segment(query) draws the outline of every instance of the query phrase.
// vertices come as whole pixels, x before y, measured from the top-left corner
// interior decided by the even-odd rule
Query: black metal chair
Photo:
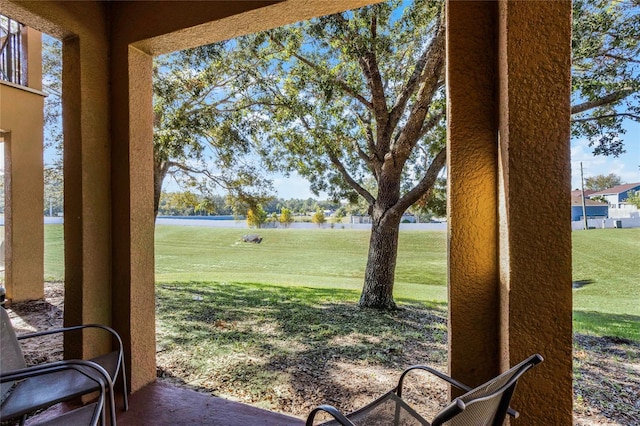
[[[524,373],[544,359],[539,355],[535,354],[507,371],[485,383],[473,389],[438,371],[426,366],[412,366],[405,370],[400,377],[398,386],[369,404],[351,413],[345,415],[333,406],[327,405],[322,405],[312,410],[307,419],[306,426],[312,426],[317,413],[324,411],[331,415],[335,419],[321,424],[325,426],[343,425],[341,426],[372,425],[398,426],[403,425],[430,425],[434,426],[446,424],[451,425],[502,425],[507,414],[517,418],[519,414],[508,407],[518,380]],[[423,370],[435,375],[467,393],[452,401],[437,414],[430,423],[422,417],[402,399],[402,386],[405,376],[412,370]]]
[[[20,425],[24,424],[27,414],[36,409],[44,408],[52,404],[41,405],[43,398],[39,395],[43,392],[48,394],[47,400],[55,403],[67,400],[70,396],[56,388],[44,389],[40,392],[32,395],[32,399],[25,399],[17,395],[11,396],[12,387],[19,382],[37,377],[43,377],[50,374],[58,380],[62,375],[68,380],[82,380],[87,379],[94,382],[99,393],[98,399],[94,402],[85,405],[43,422],[31,423],[35,426],[61,426],[65,425],[84,426],[96,426],[100,423],[106,425],[106,417],[104,409],[105,403],[105,395],[108,388],[113,386],[108,373],[96,363],[90,361],[70,360],[28,367],[0,374],[0,384],[7,384],[7,392],[2,392],[3,402],[8,400],[9,416],[5,416],[3,411],[3,420],[17,417],[21,418]]]
[[[111,425],[116,424],[113,384],[118,378],[121,380],[125,411],[128,410],[128,401],[123,347],[121,339],[113,329],[102,325],[92,324],[60,328],[17,336],[5,308],[0,308],[1,353],[2,359],[0,366],[0,421],[22,417],[23,421],[30,412],[103,389],[108,394]],[[59,333],[78,332],[86,329],[99,329],[110,333],[119,344],[116,350],[87,361],[73,360],[27,367],[19,342],[26,339]],[[19,380],[10,378],[21,372],[29,374]]]

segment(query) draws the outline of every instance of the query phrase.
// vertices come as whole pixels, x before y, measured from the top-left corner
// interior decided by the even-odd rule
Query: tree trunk
[[[159,202],[161,196],[162,190],[162,185],[168,171],[170,164],[168,161],[156,160],[154,162],[154,219],[158,216]]]
[[[382,217],[376,218],[374,212],[372,219],[372,228],[369,246],[368,260],[365,272],[364,286],[359,303],[361,307],[389,310],[397,308],[393,299],[393,292],[398,244],[399,228],[401,215],[383,213]]]

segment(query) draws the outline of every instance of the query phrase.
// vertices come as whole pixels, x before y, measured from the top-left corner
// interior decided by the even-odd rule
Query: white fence
[[[589,219],[587,220],[589,228],[599,229],[612,228],[635,228],[640,227],[640,217],[635,217],[633,218],[619,218],[597,219]],[[585,226],[584,223],[584,219],[579,221],[572,221],[572,230],[583,230]]]

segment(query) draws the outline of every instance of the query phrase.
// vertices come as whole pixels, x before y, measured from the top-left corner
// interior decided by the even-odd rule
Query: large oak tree
[[[244,73],[250,75],[241,100],[252,112],[244,117],[259,128],[257,143],[263,155],[273,169],[294,170],[309,180],[314,191],[325,191],[335,198],[364,198],[373,221],[360,306],[384,309],[394,308],[393,290],[400,222],[403,213],[428,193],[445,165],[445,109],[444,92],[445,28],[443,3],[418,0],[401,8],[401,1],[387,2],[286,27],[238,40],[236,48],[246,53],[249,64]]]

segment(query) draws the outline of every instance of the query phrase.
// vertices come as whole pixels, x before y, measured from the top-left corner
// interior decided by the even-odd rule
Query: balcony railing
[[[22,36],[24,25],[7,17],[0,15],[0,79],[20,85],[27,86],[27,69],[26,50]]]

